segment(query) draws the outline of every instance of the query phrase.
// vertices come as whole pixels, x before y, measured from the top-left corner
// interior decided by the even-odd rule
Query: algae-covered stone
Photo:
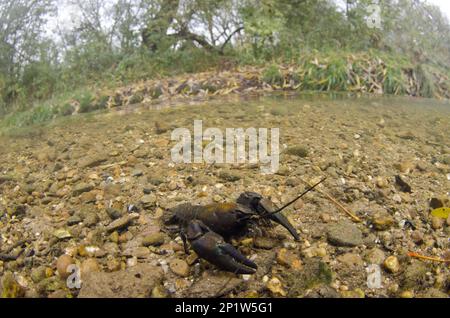
[[[157,232],[158,233],[153,233],[148,235],[143,238],[142,242],[143,246],[147,246],[145,247],[152,246],[159,246],[163,244],[165,240],[165,237],[163,233]]]
[[[8,272],[4,274],[0,284],[1,288],[1,298],[19,298],[24,296],[25,294],[25,289],[19,284],[14,276],[14,274],[10,272]]]
[[[292,146],[294,147],[289,147],[286,151],[287,154],[294,155],[299,157],[304,158],[308,156],[308,150],[306,147],[302,146]]]

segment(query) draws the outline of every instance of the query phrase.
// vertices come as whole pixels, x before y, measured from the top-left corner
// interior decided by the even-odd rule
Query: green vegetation
[[[374,28],[368,21],[373,18],[372,1],[294,0],[218,0],[116,0],[112,1],[92,0],[71,2],[71,12],[79,12],[79,22],[65,28],[60,27],[50,36],[47,31],[49,20],[56,15],[58,0],[5,0],[0,3],[0,18],[5,27],[0,30],[0,113],[2,126],[24,126],[46,121],[57,116],[67,116],[76,111],[81,113],[106,108],[113,97],[113,104],[120,104],[111,93],[115,88],[145,80],[213,70],[232,69],[237,66],[251,65],[261,69],[261,81],[279,89],[288,84],[300,90],[372,92],[442,98],[450,98],[450,23],[437,7],[428,4],[422,0],[384,0],[380,6],[381,28]],[[202,84],[202,88],[211,93],[220,89],[212,80]],[[127,102],[132,104],[142,102],[146,94],[136,92]],[[151,98],[156,98],[163,93],[160,88],[152,88]]]

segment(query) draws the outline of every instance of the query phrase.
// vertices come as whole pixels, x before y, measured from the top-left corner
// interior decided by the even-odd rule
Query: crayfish
[[[280,211],[292,204],[325,180],[323,179],[280,208],[278,208],[269,200],[254,192],[243,192],[234,203],[217,203],[205,205],[193,205],[189,203],[180,204],[169,210],[164,219],[165,226],[177,226],[181,236],[186,254],[189,254],[188,243],[198,256],[224,270],[238,274],[254,274],[258,266],[239,252],[235,247],[228,243],[231,237],[244,235],[250,224],[262,219],[268,223],[273,221],[281,225],[288,230],[295,240],[300,240],[298,233],[289,221]]]

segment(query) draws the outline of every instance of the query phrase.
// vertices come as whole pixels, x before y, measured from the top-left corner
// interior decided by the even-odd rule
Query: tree
[[[41,53],[47,39],[44,30],[48,17],[53,13],[55,8],[53,0],[4,0],[0,2],[0,35],[0,80],[5,88],[2,90],[1,97],[3,104],[11,103],[20,94],[19,81],[27,64],[38,61],[42,61],[43,56]]]

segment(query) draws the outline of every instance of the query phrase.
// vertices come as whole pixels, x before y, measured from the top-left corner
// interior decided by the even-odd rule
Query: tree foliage
[[[4,110],[15,105],[31,105],[30,101],[49,98],[54,93],[101,81],[115,81],[132,80],[165,72],[194,71],[215,63],[223,58],[235,59],[239,62],[259,62],[279,58],[292,59],[306,51],[331,49],[361,51],[373,49],[401,53],[417,63],[434,63],[448,70],[450,57],[450,26],[448,20],[437,7],[428,4],[423,0],[379,0],[381,28],[373,28],[368,22],[375,0],[361,0],[179,0],[2,0],[0,5],[0,109]],[[48,20],[54,16],[57,8],[72,19],[72,24],[65,21],[56,24],[57,28],[50,33]]]

